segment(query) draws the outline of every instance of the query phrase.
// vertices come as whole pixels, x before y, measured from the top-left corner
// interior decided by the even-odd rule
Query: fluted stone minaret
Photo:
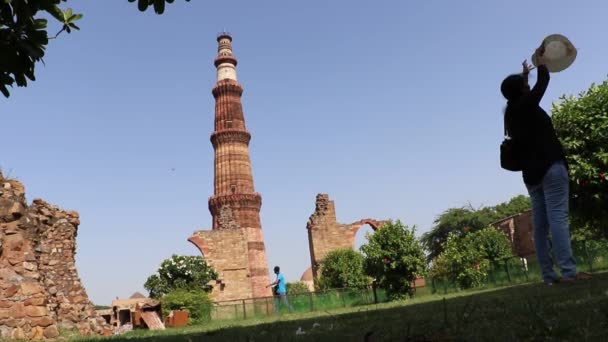
[[[236,60],[232,50],[232,37],[227,33],[221,33],[218,37],[218,54],[214,63],[217,69],[217,81],[212,93],[216,101],[214,131],[210,137],[214,150],[214,194],[209,200],[209,209],[213,218],[212,232],[225,232],[212,235],[198,232],[189,240],[197,245],[205,255],[205,248],[222,260],[211,260],[211,264],[216,267],[230,269],[233,279],[237,277],[233,270],[238,269],[238,265],[229,262],[227,247],[236,259],[246,252],[247,268],[245,276],[249,279],[251,295],[243,295],[244,279],[238,279],[239,294],[222,295],[221,298],[232,298],[242,296],[258,298],[272,295],[266,286],[270,282],[263,236],[260,219],[261,195],[255,192],[249,150],[250,134],[246,128],[241,101],[243,88],[237,81]],[[241,230],[245,240],[242,244],[237,241],[225,241],[237,239],[231,232]],[[220,249],[219,245],[225,246]]]

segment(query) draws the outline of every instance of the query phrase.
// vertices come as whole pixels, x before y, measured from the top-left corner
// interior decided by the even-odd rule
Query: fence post
[[[520,258],[522,265],[522,267],[526,281],[527,283],[529,280],[527,264],[527,261],[523,261],[526,260],[522,257]]]
[[[505,268],[507,276],[509,283],[512,283],[512,279],[510,273],[509,265],[508,263],[508,259],[506,259],[504,260],[505,266]]]
[[[583,245],[587,258],[589,265],[589,271],[592,272],[593,272],[593,258],[590,256],[587,245],[588,245],[588,241],[586,240],[585,240]]]
[[[339,295],[341,296],[343,304],[343,307],[346,307],[346,303],[344,295],[344,289],[340,289],[338,292]]]
[[[266,297],[265,300],[266,311],[266,315],[269,316],[269,310],[268,297]]]
[[[246,319],[247,317],[246,310],[246,306],[244,298],[242,301],[243,309],[243,318]]]
[[[235,320],[238,319],[238,304],[234,304],[234,312],[235,314],[234,318]]]
[[[377,291],[376,283],[375,282],[372,284],[372,288],[374,300],[374,304],[378,304],[378,300]]]
[[[432,294],[434,294],[438,291],[436,289],[435,278],[433,278],[435,277],[431,278],[432,292]]]
[[[313,292],[309,292],[309,297],[310,311],[312,312],[314,311],[314,307]]]

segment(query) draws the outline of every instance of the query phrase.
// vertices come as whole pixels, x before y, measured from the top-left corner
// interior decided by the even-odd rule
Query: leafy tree
[[[497,267],[500,261],[512,256],[511,246],[506,235],[493,227],[487,227],[478,231],[467,234],[463,236],[458,236],[454,234],[449,235],[448,239],[443,246],[444,250],[434,261],[430,273],[431,277],[446,278],[456,283],[462,288],[467,288],[480,286],[490,270],[490,266]]]
[[[421,243],[415,236],[415,227],[410,228],[399,221],[391,222],[385,224],[373,234],[367,236],[368,243],[362,246],[361,250],[365,257],[365,267],[367,274],[374,278],[379,286],[385,289],[389,298],[394,299],[402,298],[413,293],[412,284],[416,277],[424,275],[426,268],[424,251]]]
[[[469,232],[478,231],[503,218],[517,214],[528,210],[531,206],[530,198],[523,195],[519,195],[504,203],[489,207],[483,207],[479,209],[475,209],[470,205],[459,208],[451,208],[445,211],[434,221],[434,225],[429,232],[422,235],[421,239],[428,253],[427,260],[431,261],[441,254],[443,250],[443,244],[446,242],[449,235],[462,236]]]
[[[306,294],[310,292],[309,288],[305,283],[301,282],[288,282],[290,283],[286,283],[287,290],[287,294],[289,295],[293,295]]]
[[[162,297],[161,304],[165,316],[169,314],[170,311],[175,310],[188,310],[191,321],[197,323],[207,321],[210,319],[210,315],[212,303],[208,295],[204,290],[198,289],[174,289]]]
[[[361,288],[370,285],[370,278],[365,274],[364,263],[364,259],[362,254],[351,249],[337,249],[328,253],[324,259],[320,271],[319,279],[316,282],[318,289],[323,290],[333,288]]]
[[[564,148],[569,166],[572,220],[575,227],[590,230],[596,235],[608,236],[608,80],[599,85],[592,84],[589,89],[576,96],[562,96],[559,102],[553,103],[552,118],[555,128]]]
[[[58,6],[69,0],[5,0],[0,2],[0,91],[6,97],[11,96],[8,88],[15,84],[20,87],[27,87],[28,80],[35,81],[35,65],[43,60],[49,40],[57,37],[63,32],[70,33],[74,30],[80,29],[75,23],[84,16],[75,12],[70,8],[63,10]],[[165,2],[173,4],[174,0],[138,0],[138,7],[142,12],[152,5],[156,13],[160,14],[164,13]],[[50,17],[59,22],[58,31],[54,36],[49,36],[48,30],[48,20],[43,17]],[[136,0],[128,0],[132,3]]]
[[[150,297],[155,298],[159,298],[177,289],[210,291],[212,287],[208,285],[209,281],[217,279],[217,273],[199,256],[186,256],[172,255],[172,257],[163,261],[155,274],[151,275],[144,284],[144,288],[149,291]]]
[[[463,289],[480,286],[487,275],[489,268],[489,261],[484,259],[480,250],[472,242],[468,235],[461,237],[454,234],[450,234],[443,247],[443,252],[437,257],[434,260],[431,272],[434,277],[446,278],[459,285]]]
[[[489,261],[492,266],[496,267],[500,261],[504,260],[507,258],[512,257],[512,250],[510,242],[505,234],[497,229],[491,226],[470,234],[465,238],[470,239],[470,245],[474,248],[478,249],[482,258]]]

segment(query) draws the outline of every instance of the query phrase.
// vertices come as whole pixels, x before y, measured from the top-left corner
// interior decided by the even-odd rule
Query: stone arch
[[[330,200],[328,194],[318,194],[316,198],[315,212],[310,217],[307,226],[313,278],[318,277],[318,271],[326,254],[335,249],[354,248],[356,232],[364,225],[369,225],[375,231],[388,221],[367,218],[348,224],[342,224],[337,222],[334,202]]]
[[[356,249],[356,245],[357,241],[356,242],[358,232],[366,225],[370,227],[374,232],[381,228],[383,224],[388,221],[381,221],[373,219],[367,218],[351,223],[350,228],[346,238],[348,238],[351,243],[351,248]]]

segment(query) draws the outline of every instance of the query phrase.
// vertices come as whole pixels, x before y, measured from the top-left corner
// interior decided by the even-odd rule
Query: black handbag
[[[505,114],[504,126],[504,130],[505,138],[500,146],[500,159],[501,167],[506,170],[515,172],[522,171],[522,165],[521,150],[516,141],[512,139],[509,135],[507,131],[506,124],[506,116]]]

